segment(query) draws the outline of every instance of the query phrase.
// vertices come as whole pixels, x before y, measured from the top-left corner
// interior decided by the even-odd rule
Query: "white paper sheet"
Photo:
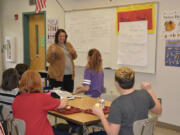
[[[147,64],[147,35],[148,37],[147,28],[147,21],[137,21],[133,22],[122,22],[119,24],[120,32],[118,36],[118,47],[119,45],[118,52],[118,59],[117,64],[129,65],[136,66],[146,66]]]

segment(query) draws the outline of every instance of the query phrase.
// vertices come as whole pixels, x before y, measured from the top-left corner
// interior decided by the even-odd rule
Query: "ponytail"
[[[102,70],[102,58],[100,52],[96,49],[93,49],[89,50],[88,54],[89,60],[87,66],[88,69],[91,69],[96,71],[97,72],[103,71]]]

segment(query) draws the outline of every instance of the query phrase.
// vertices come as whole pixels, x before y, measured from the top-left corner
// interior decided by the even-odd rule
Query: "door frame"
[[[29,17],[30,15],[34,15],[37,13],[35,12],[24,12],[22,13],[23,27],[23,39],[24,55],[24,63],[30,66],[30,59],[29,44]],[[46,69],[46,11],[42,11],[38,14],[43,14],[44,16],[44,24],[45,40],[45,59],[44,63],[45,61],[45,65],[44,69]]]

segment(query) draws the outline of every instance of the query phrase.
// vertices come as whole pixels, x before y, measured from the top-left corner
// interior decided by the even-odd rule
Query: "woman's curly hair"
[[[88,63],[86,67],[87,69],[91,69],[96,71],[97,72],[101,72],[102,70],[102,60],[101,53],[99,52],[100,51],[94,48],[92,49],[90,49],[88,53]]]

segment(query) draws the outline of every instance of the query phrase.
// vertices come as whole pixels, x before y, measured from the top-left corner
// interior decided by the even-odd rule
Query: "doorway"
[[[46,62],[46,13],[45,11],[43,12],[38,13],[40,14],[32,13],[23,13],[23,26],[24,44],[24,63],[29,65],[30,69],[39,71],[41,70],[45,70]]]

